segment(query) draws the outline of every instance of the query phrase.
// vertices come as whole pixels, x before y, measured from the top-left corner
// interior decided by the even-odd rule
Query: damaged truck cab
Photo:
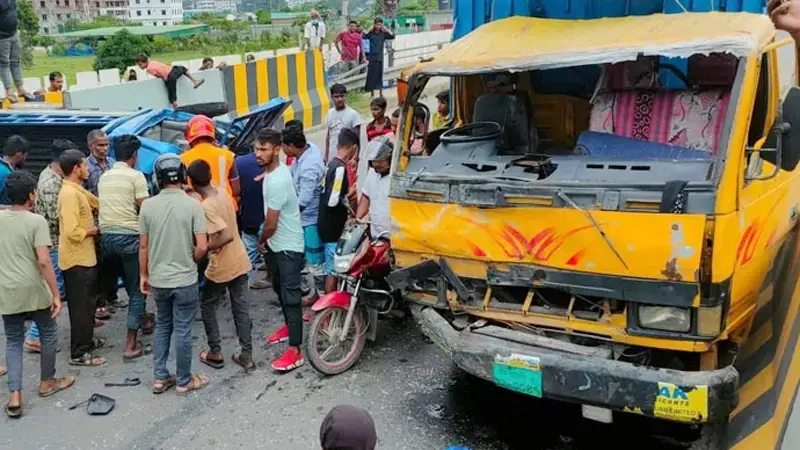
[[[798,270],[797,222],[800,204],[800,91],[795,86],[781,95],[777,51],[787,41],[776,41],[772,24],[765,15],[714,12],[582,20],[561,20],[515,17],[487,23],[418,65],[410,75],[389,190],[396,269],[389,282],[415,303],[414,314],[423,331],[451,355],[456,365],[474,375],[523,394],[581,404],[587,417],[610,422],[613,410],[673,421],[726,427],[727,433],[717,433],[721,447],[772,449],[784,431],[786,413],[780,417],[783,398],[792,399],[798,381],[790,367],[797,334],[794,325],[798,304],[793,299]],[[414,110],[427,81],[434,76],[452,76],[454,128],[428,133],[423,155],[410,155]],[[497,73],[512,83],[497,90]],[[488,105],[501,105],[501,111],[475,111]],[[751,447],[747,439],[766,439]]]

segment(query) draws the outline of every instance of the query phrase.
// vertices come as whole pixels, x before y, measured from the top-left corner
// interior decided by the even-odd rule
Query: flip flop
[[[39,391],[38,395],[43,398],[49,397],[59,392],[69,388],[73,386],[75,382],[75,376],[69,376],[71,377],[56,378],[52,388],[46,391]]]
[[[246,372],[252,371],[256,369],[256,365],[251,357],[246,357],[248,358],[243,359],[241,353],[235,353],[232,357],[232,361],[243,368]]]
[[[202,350],[199,356],[201,362],[215,369],[222,369],[224,366],[224,359],[218,359],[220,360],[213,359],[209,359],[208,356],[210,354],[210,350]]]
[[[194,89],[196,89],[198,88],[205,83],[205,79],[200,79],[196,85],[195,84]]]
[[[0,367],[0,376],[4,376],[7,372],[7,369],[5,367],[1,366]]]
[[[23,413],[22,405],[12,406],[8,404],[6,404],[5,409],[6,416],[13,419],[17,419],[21,417]]]
[[[190,381],[187,385],[183,386],[176,386],[176,393],[183,394],[202,389],[204,387],[209,384],[210,380],[208,377],[202,374],[198,374],[196,375],[192,375]]]
[[[176,386],[176,379],[174,376],[170,376],[165,380],[155,380],[152,384],[152,392],[155,394],[161,394],[172,388]]]
[[[97,319],[102,320],[106,320],[111,318],[111,314],[106,308],[102,307],[101,308],[97,308],[94,317]]]
[[[69,361],[69,365],[78,366],[96,367],[104,365],[106,362],[105,358],[92,356],[91,354],[87,353],[78,358],[71,358]]]

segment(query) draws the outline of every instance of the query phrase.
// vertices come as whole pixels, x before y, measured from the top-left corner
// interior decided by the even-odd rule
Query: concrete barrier
[[[326,81],[322,53],[318,50],[283,55],[230,66],[223,70],[224,84],[229,110],[239,113],[246,112],[250,107],[264,103],[270,99],[279,96],[292,100],[292,104],[284,114],[284,120],[301,119],[307,128],[323,124],[326,115],[331,104]]]
[[[71,89],[64,92],[64,106],[68,109],[86,109],[120,111],[133,111],[146,108],[170,108],[167,95],[166,86],[162,79],[153,79],[98,87],[86,89]],[[223,85],[223,76],[219,70],[201,71],[192,75],[206,80],[204,84],[195,90],[190,81],[184,78],[180,78],[177,87],[178,106],[218,104],[225,104],[226,100]]]

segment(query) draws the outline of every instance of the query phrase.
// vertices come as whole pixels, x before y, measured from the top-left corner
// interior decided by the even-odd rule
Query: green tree
[[[256,10],[255,13],[257,19],[257,23],[260,24],[272,24],[271,15],[269,12],[261,10]]]
[[[96,56],[94,64],[94,70],[99,70],[112,68],[116,68],[121,71],[125,70],[129,66],[134,65],[136,56],[140,54],[149,54],[151,51],[151,43],[146,37],[133,35],[126,29],[122,29],[109,38],[99,44],[96,50]]]
[[[29,69],[33,67],[33,47],[37,41],[39,33],[39,24],[38,17],[35,12],[30,1],[26,0],[19,0],[17,4],[18,24],[22,46],[22,64],[24,68]]]

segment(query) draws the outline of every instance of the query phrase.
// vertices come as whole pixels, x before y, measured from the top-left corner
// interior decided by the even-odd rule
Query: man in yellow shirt
[[[226,191],[233,200],[234,206],[238,211],[238,200],[240,193],[239,175],[234,161],[235,157],[233,152],[215,145],[216,133],[213,121],[204,115],[196,115],[187,123],[186,138],[191,148],[180,155],[181,160],[187,168],[196,160],[202,160],[209,164],[212,172],[212,187]]]
[[[92,352],[104,344],[103,340],[95,341],[93,336],[95,311],[98,293],[97,259],[94,240],[99,230],[94,224],[93,210],[98,208],[99,200],[82,186],[88,178],[89,172],[86,157],[80,150],[71,149],[63,152],[59,158],[59,164],[65,176],[58,200],[58,215],[60,224],[58,264],[63,274],[66,296],[69,302],[69,313],[71,332],[71,343],[70,364],[82,366],[99,366],[105,364],[105,359],[93,356]]]

